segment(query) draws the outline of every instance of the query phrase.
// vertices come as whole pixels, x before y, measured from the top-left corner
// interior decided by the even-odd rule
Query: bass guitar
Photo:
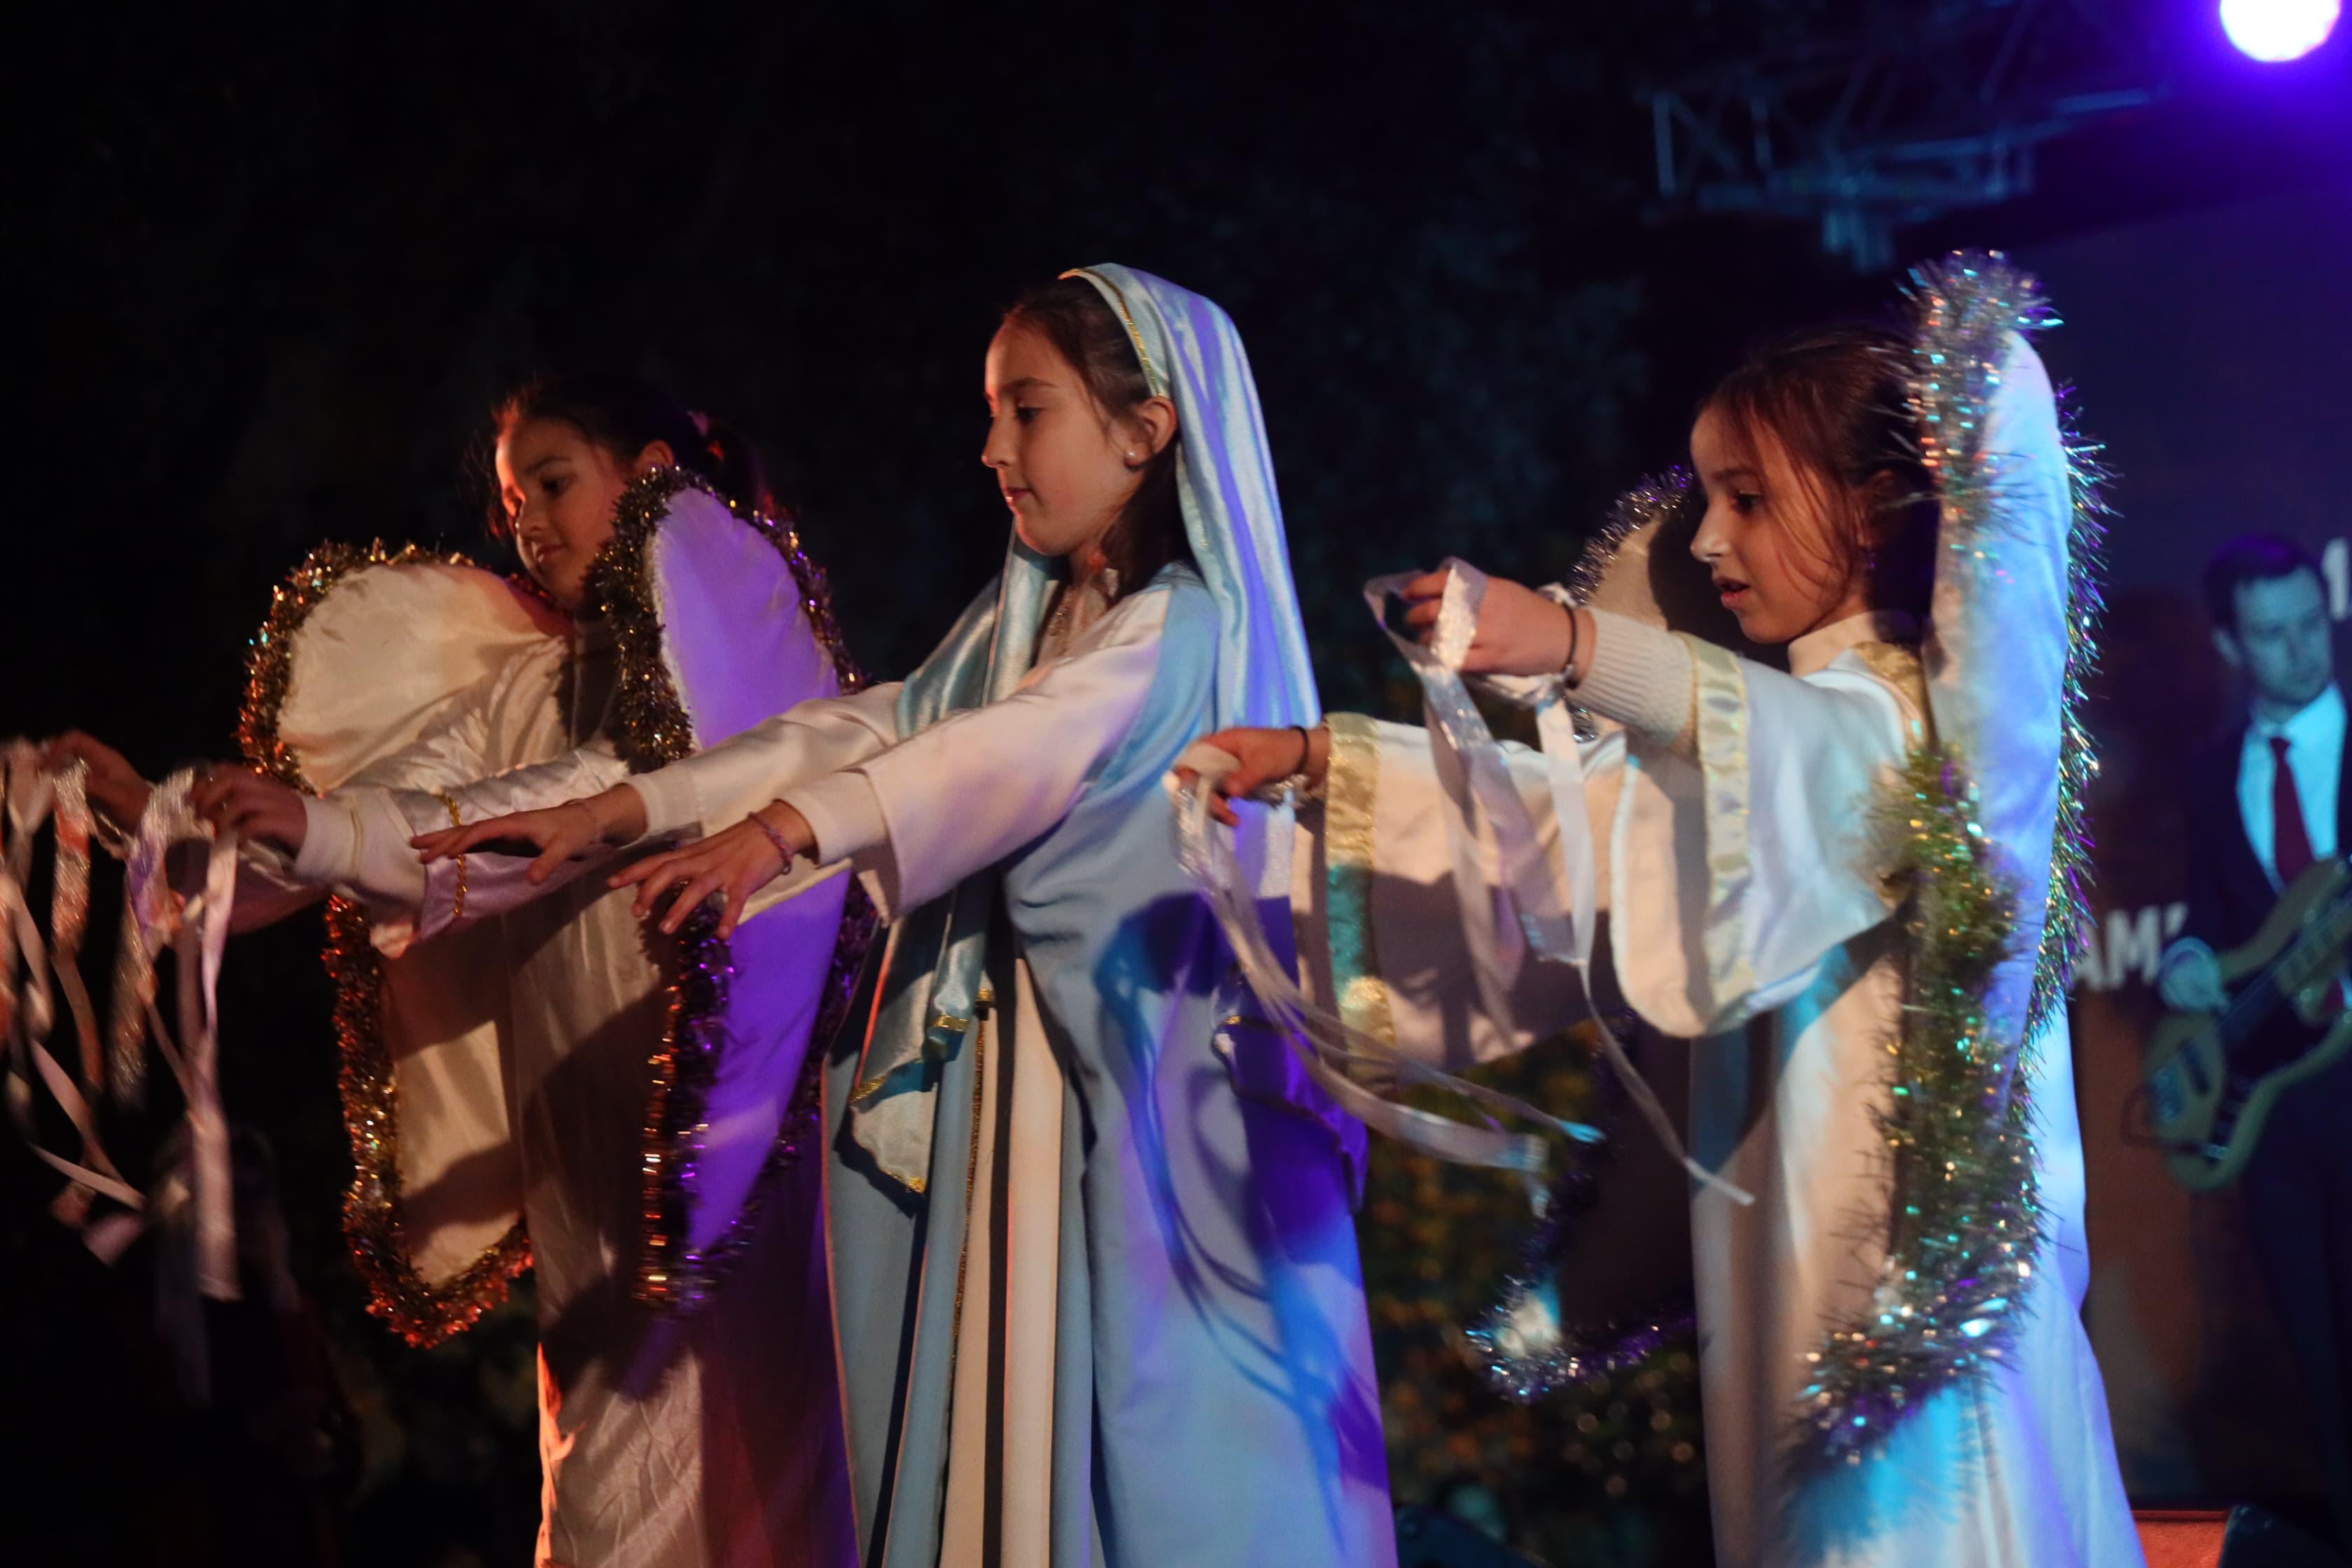
[[[2352,948],[2352,865],[2334,857],[2315,863],[2294,881],[2252,941],[2216,958],[2229,999],[2221,1012],[2172,1013],[2158,1026],[2143,1056],[2149,1127],[2177,1180],[2192,1191],[2210,1191],[2227,1185],[2242,1173],[2276,1103],[2294,1084],[2329,1067],[2352,1049],[2352,1013],[2344,1006],[2342,987]]]

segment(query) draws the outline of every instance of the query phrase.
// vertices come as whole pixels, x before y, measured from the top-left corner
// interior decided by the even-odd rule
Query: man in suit
[[[2249,687],[2248,720],[2193,761],[2185,775],[2189,914],[2182,937],[2166,951],[2158,975],[2161,996],[2172,1009],[2221,1011],[2228,998],[2214,955],[2252,939],[2289,885],[2317,859],[2352,852],[2352,790],[2347,790],[2347,705],[2336,680],[2328,602],[2318,563],[2301,547],[2274,536],[2251,535],[2226,543],[2208,564],[2203,586],[2216,647]],[[2293,1347],[2333,1506],[2338,1547],[2352,1552],[2352,1058],[2288,1089],[2273,1112],[2241,1180],[2246,1233]],[[2291,1021],[2246,1047],[2257,1059],[2286,1060],[2315,1037]]]

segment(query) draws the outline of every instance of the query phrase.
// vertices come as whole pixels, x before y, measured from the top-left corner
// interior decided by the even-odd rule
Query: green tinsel
[[[1824,1335],[1801,1408],[1807,1450],[1822,1459],[1854,1462],[1908,1410],[1939,1389],[2000,1361],[2011,1345],[2044,1231],[2031,1133],[2030,1065],[2014,1042],[1990,1026],[1983,1006],[1990,978],[2016,936],[2016,893],[1994,868],[1994,852],[1973,812],[1972,791],[1956,757],[1938,745],[1916,750],[1880,813],[1915,956],[1898,1028],[1888,1043],[1887,1098],[1876,1118],[1891,1166],[1885,1265],[1869,1310]]]

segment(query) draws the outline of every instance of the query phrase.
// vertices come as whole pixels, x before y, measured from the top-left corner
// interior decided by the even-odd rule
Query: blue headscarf
[[[1095,287],[1128,330],[1151,394],[1171,398],[1179,415],[1176,489],[1192,557],[1219,610],[1220,643],[1210,728],[1318,723],[1321,712],[1307,653],[1260,405],[1245,352],[1233,321],[1214,302],[1150,274],[1113,264],[1066,272]],[[982,1002],[986,931],[998,882],[992,873],[971,877],[949,894],[904,917],[892,935],[849,1119],[856,1138],[886,1173],[919,1192],[928,1173],[936,1064],[957,1048]],[[955,712],[1011,696],[1032,667],[1048,602],[1065,573],[1060,563],[1030,551],[1014,534],[997,584],[975,600],[932,657],[907,681],[898,702],[898,731],[908,735]]]

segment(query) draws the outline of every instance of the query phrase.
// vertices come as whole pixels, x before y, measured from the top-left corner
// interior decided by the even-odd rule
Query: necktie
[[[2314,861],[2297,784],[2288,760],[2288,739],[2283,735],[2273,735],[2269,740],[2274,763],[2273,795],[2274,864],[2281,886],[2290,886]]]

